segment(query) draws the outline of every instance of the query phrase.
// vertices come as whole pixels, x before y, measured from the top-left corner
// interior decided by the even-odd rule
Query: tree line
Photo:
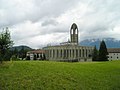
[[[23,60],[27,58],[26,55],[26,54],[29,50],[24,48],[24,46],[21,46],[21,49],[17,49],[16,46],[12,51],[11,49],[12,54],[12,58],[10,59],[15,60],[21,60],[19,59]]]

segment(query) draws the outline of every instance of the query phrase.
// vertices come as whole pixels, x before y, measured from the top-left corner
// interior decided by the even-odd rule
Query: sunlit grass
[[[74,63],[62,62],[58,62],[40,61],[15,61],[11,62],[7,62],[2,65],[0,65],[0,90],[119,90],[120,88],[120,61],[101,62],[80,62]]]

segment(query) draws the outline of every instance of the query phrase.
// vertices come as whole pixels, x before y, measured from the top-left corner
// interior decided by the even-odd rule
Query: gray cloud
[[[29,45],[32,47],[39,48],[39,46],[43,46],[48,44],[49,43],[55,43],[53,42],[59,43],[68,39],[69,37],[69,32],[70,26],[73,22],[77,23],[79,30],[80,36],[80,40],[92,38],[97,38],[110,37],[114,38],[119,39],[120,31],[119,33],[120,27],[120,14],[119,10],[120,6],[120,0],[98,0],[100,1],[92,0],[63,0],[65,1],[59,0],[8,0],[0,0],[0,31],[4,27],[8,26],[10,29],[12,36],[13,41],[14,39],[15,45],[20,45],[22,44]]]
[[[44,21],[41,25],[43,26],[54,25],[54,26],[58,24],[59,23],[52,19],[48,19]]]
[[[96,38],[111,37],[117,38],[119,37],[115,37],[120,34],[120,33],[115,33],[114,30],[115,28],[120,26],[119,21],[120,23],[120,15],[119,11],[120,5],[119,7],[120,2],[119,0],[113,1],[115,0],[100,0],[96,2],[94,1],[90,1],[92,2],[88,4],[88,7],[93,9],[89,12],[85,13],[85,15],[81,17],[81,18],[83,22],[84,23],[79,23],[83,26],[80,26],[81,30],[84,34],[83,39],[88,38],[93,38],[96,37],[94,38],[98,37]],[[113,30],[113,32],[112,32],[113,34],[110,34],[111,30]]]
[[[27,1],[21,0],[22,1],[14,0],[1,0],[0,3],[0,15],[1,19],[0,22],[0,26],[11,25],[17,24],[23,22],[27,20],[29,20],[33,22],[36,22],[44,18],[56,17],[63,13],[67,10],[74,6],[77,2],[77,0],[75,0],[71,2],[68,0],[64,0],[64,2],[59,0],[44,0],[46,1],[40,0],[25,0]]]

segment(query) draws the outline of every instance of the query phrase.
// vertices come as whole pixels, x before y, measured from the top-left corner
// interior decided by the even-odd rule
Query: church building
[[[73,23],[70,30],[70,41],[63,43],[62,43],[59,45],[52,46],[48,46],[43,48],[45,51],[46,59],[48,60],[63,61],[70,62],[85,61],[92,61],[92,54],[94,47],[90,46],[80,46],[79,43],[78,39],[79,37],[78,32],[78,28],[76,24],[74,23]]]

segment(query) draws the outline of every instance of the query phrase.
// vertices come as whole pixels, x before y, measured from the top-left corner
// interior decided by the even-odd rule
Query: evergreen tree
[[[13,56],[14,54],[16,59],[18,56],[18,50],[15,46],[14,52],[13,50]]]
[[[46,57],[44,53],[43,56],[43,60],[46,60]]]
[[[37,60],[37,55],[34,54],[34,60]]]
[[[1,64],[3,60],[10,60],[10,56],[9,53],[10,51],[9,50],[12,46],[13,45],[13,41],[11,39],[10,33],[8,29],[8,27],[6,27],[6,30],[0,33],[0,58]]]
[[[26,58],[26,52],[24,48],[24,46],[22,46],[21,50],[19,52],[20,55],[18,56],[23,59],[22,60],[25,58]]]
[[[102,42],[100,43],[99,56],[99,61],[108,61],[108,55],[107,57],[108,54],[105,42],[102,40]]]
[[[22,60],[27,58],[27,60],[30,58],[26,56],[26,53],[31,50],[28,49],[24,47],[26,46],[22,46],[20,50],[18,50],[18,54],[19,58],[23,59]]]
[[[30,60],[30,56],[26,56],[26,60]]]
[[[92,56],[92,61],[98,61],[98,49],[97,51],[96,47],[95,45]]]

